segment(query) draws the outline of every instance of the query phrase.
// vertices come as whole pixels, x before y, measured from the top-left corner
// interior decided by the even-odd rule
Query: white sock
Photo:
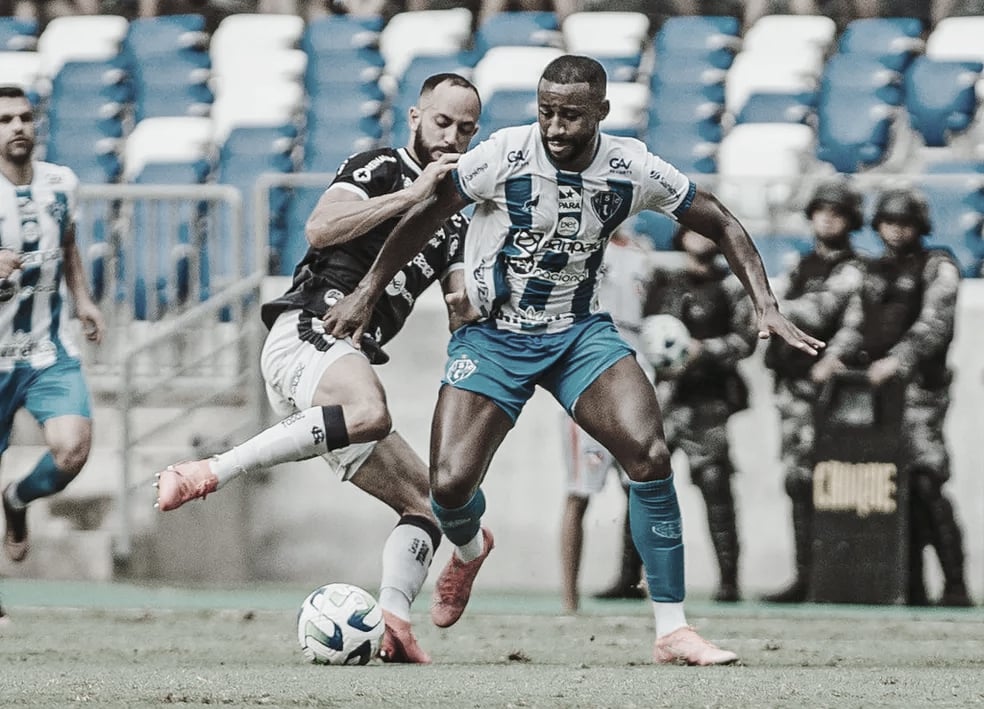
[[[687,625],[683,602],[658,602],[654,601],[653,605],[656,623],[656,634],[657,638],[662,637],[678,629]]]
[[[484,534],[480,528],[479,532],[468,542],[464,545],[456,547],[455,552],[456,556],[462,561],[466,563],[478,558],[484,551]]]
[[[219,487],[243,473],[266,468],[280,463],[306,460],[328,452],[324,432],[325,425],[322,407],[313,407],[294,414],[266,429],[250,439],[226,452],[215,456],[210,461],[210,468],[219,480]]]
[[[404,620],[410,621],[410,606],[418,594],[426,578],[433,556],[434,551],[430,535],[422,528],[414,524],[398,524],[392,531],[384,545],[382,559],[382,576],[380,586],[380,604],[383,609]]]

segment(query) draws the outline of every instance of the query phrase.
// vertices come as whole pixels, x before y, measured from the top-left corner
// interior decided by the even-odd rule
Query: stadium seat
[[[304,20],[300,15],[289,13],[282,14],[268,13],[234,13],[226,16],[220,21],[211,37],[209,48],[214,63],[252,54],[263,54],[276,51],[297,48],[305,30]]]
[[[905,102],[911,125],[929,147],[943,147],[949,143],[951,135],[966,130],[973,121],[978,109],[978,99],[975,88],[984,66],[981,62],[939,60],[926,57],[917,57],[905,73]]]
[[[650,100],[650,90],[647,84],[639,82],[619,82],[609,81],[607,87],[607,96],[610,103],[610,113],[601,123],[602,130],[614,134],[635,137],[640,137],[645,131],[647,123],[647,113]]]
[[[967,175],[936,175],[919,177],[914,184],[925,195],[929,205],[933,230],[927,238],[927,245],[948,247],[956,258],[965,277],[979,277],[983,275],[981,269],[984,262],[984,175],[976,173]]]
[[[781,58],[769,53],[761,54],[742,51],[735,58],[725,80],[725,105],[728,112],[737,116],[750,94],[758,92],[809,92],[815,90],[823,66],[821,54],[806,51],[785,53]]]
[[[728,68],[741,46],[740,31],[740,24],[736,17],[725,16],[680,16],[668,17],[655,36],[654,44],[657,57],[677,53],[698,54],[707,62],[719,68]]]
[[[793,15],[773,14],[760,16],[745,33],[742,39],[742,51],[754,51],[785,52],[789,50],[795,51],[806,46],[813,47],[825,53],[833,43],[836,33],[836,24],[831,18],[821,15]]]
[[[38,36],[38,25],[36,20],[16,17],[0,17],[0,51],[32,51],[36,49]]]
[[[808,252],[812,247],[812,239],[805,235],[767,234],[753,239],[760,254],[768,276],[772,278],[780,278],[787,275],[802,255]]]
[[[883,102],[874,95],[856,94],[832,94],[821,97],[817,111],[817,157],[831,164],[840,173],[853,173],[882,162],[886,157],[892,137],[892,129],[899,109]]]
[[[554,59],[563,54],[562,50],[551,47],[503,47],[490,48],[476,64],[473,73],[472,80],[482,97],[491,96],[495,91],[506,89],[536,88],[543,69]]]
[[[328,15],[312,19],[308,22],[300,39],[300,48],[311,55],[316,55],[368,48],[378,49],[381,31],[384,25],[383,18],[379,16]]]
[[[646,237],[654,249],[661,251],[668,251],[673,250],[673,238],[679,227],[678,223],[670,217],[659,212],[644,210],[636,215],[632,227],[635,232]]]
[[[453,55],[465,49],[471,40],[472,34],[471,28],[472,16],[468,9],[460,7],[446,10],[428,10],[400,12],[390,19],[381,32],[379,40],[379,48],[386,62],[386,73],[398,81],[413,57],[423,54]]]
[[[945,17],[938,22],[926,40],[925,55],[931,59],[951,61],[977,61],[984,62],[984,42],[980,41],[984,34],[984,16],[967,16],[965,17]]]
[[[834,91],[842,94],[853,92],[874,95],[884,102],[897,106],[902,105],[904,97],[902,85],[903,75],[899,72],[888,68],[875,57],[857,54],[835,54],[826,62],[820,80],[819,90],[822,97]]]
[[[42,86],[43,72],[42,58],[40,53],[32,51],[2,51],[0,55],[0,83],[19,86],[27,92],[39,93],[43,90]]]
[[[124,180],[131,181],[143,173],[145,165],[172,162],[193,164],[203,160],[210,163],[213,158],[214,149],[212,121],[203,117],[161,117],[147,119],[137,123],[127,138],[124,150]],[[154,168],[161,171],[165,168]]]
[[[128,21],[123,16],[109,15],[68,15],[52,18],[38,37],[38,51],[41,55],[41,72],[46,77],[53,77],[67,60],[102,60],[109,59],[119,54],[128,28]]]
[[[561,29],[564,46],[569,53],[593,56],[604,66],[611,81],[634,81],[637,77],[643,55],[649,44],[649,19],[644,14],[636,12],[601,11],[573,12],[565,18]]]
[[[914,56],[923,51],[925,43],[921,38],[923,28],[920,20],[909,17],[897,17],[893,18],[864,18],[851,21],[840,36],[838,51],[842,53],[860,54],[874,57],[888,68],[900,72],[904,71]]]
[[[754,92],[749,95],[735,119],[736,124],[749,123],[801,123],[811,125],[815,122],[815,109],[817,98],[815,92]]]
[[[286,82],[279,84],[269,85],[264,88],[262,101],[257,101],[245,86],[242,90],[226,90],[217,95],[211,111],[211,119],[217,142],[221,143],[232,128],[237,126],[256,125],[276,126],[299,121],[304,108],[305,96],[303,88],[299,83]]]
[[[136,18],[130,21],[123,42],[122,48],[124,52],[137,61],[153,56],[189,49],[206,52],[210,38],[205,31],[205,20],[201,14],[191,14],[166,15]]]
[[[488,16],[475,31],[473,39],[475,52],[480,56],[494,46],[561,46],[562,40],[556,13],[549,11],[520,11],[502,11]]]
[[[274,275],[291,275],[295,266],[302,258],[307,251],[308,245],[305,235],[305,227],[307,220],[324,191],[325,187],[294,187],[291,193],[287,213],[287,227],[284,232],[285,240],[281,243],[271,245],[272,252],[271,261],[274,268]]]
[[[480,142],[497,130],[509,126],[535,122],[537,118],[537,96],[535,87],[522,89],[502,89],[495,92],[484,101],[480,121],[479,133],[473,140],[473,144]]]
[[[717,190],[722,199],[737,216],[751,225],[768,221],[777,213],[789,208],[804,175],[808,175],[813,164],[814,132],[810,126],[794,123],[747,123],[734,126],[723,138],[717,152],[718,175],[723,179]]]
[[[725,98],[725,82],[727,70],[716,67],[706,62],[701,55],[683,53],[657,57],[654,69],[650,78],[650,86],[655,96],[676,96],[676,88],[682,89],[684,94],[693,94],[699,92],[704,100],[724,105]],[[672,102],[675,98],[668,98],[667,102]],[[667,94],[668,89],[674,93]]]

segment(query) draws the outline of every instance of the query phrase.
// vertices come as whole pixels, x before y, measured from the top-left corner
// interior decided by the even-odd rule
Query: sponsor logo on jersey
[[[572,284],[580,284],[588,279],[588,274],[583,271],[558,271],[548,270],[538,266],[530,270],[529,277],[535,278],[557,284],[569,285]]]
[[[564,236],[573,236],[577,234],[580,228],[580,220],[574,217],[566,216],[560,219],[556,230],[559,235]]]
[[[651,530],[654,535],[671,539],[676,539],[682,537],[682,528],[679,521],[662,521],[656,523],[651,526]]]
[[[651,170],[649,173],[649,178],[657,183],[671,195],[676,195],[678,192],[677,188],[670,183],[659,170]]]
[[[553,238],[546,241],[542,246],[543,250],[557,253],[576,254],[594,253],[601,248],[601,241],[595,241],[576,240],[563,238]]]
[[[51,217],[58,223],[61,224],[67,212],[67,205],[63,202],[59,200],[54,200],[47,205],[46,210]]]
[[[512,150],[507,153],[507,162],[512,166],[517,166],[518,163],[523,163],[528,160],[528,156],[526,152],[522,150]]]
[[[388,162],[396,163],[397,161],[395,157],[388,155],[378,155],[361,168],[356,169],[353,173],[353,179],[358,182],[363,183],[368,183],[371,179],[373,171],[380,166]]]
[[[462,179],[466,183],[470,182],[479,176],[489,168],[489,163],[487,162],[478,166]]]
[[[591,197],[591,204],[599,219],[604,223],[610,221],[618,212],[623,202],[623,198],[619,193],[612,191],[604,191],[598,193]]]
[[[579,190],[569,186],[562,186],[558,188],[558,209],[562,212],[580,212],[582,207],[581,194]]]
[[[329,309],[344,297],[344,293],[337,289],[330,289],[325,292],[323,298],[326,305]]]
[[[401,297],[409,303],[412,304],[414,301],[413,295],[406,289],[407,279],[407,274],[402,270],[396,273],[385,289],[386,295],[390,297]],[[410,264],[415,264],[417,259],[422,258],[419,253]]]
[[[472,360],[468,355],[462,354],[450,363],[447,369],[446,376],[449,383],[454,384],[464,380],[477,371],[477,363]]]
[[[619,174],[624,174],[630,171],[632,160],[626,160],[620,156],[614,156],[609,161],[609,166],[612,171]]]

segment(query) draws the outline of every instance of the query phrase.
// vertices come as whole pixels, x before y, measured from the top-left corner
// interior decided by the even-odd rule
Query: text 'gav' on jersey
[[[598,310],[598,275],[607,241],[621,222],[646,208],[675,216],[689,208],[697,187],[673,166],[651,153],[642,141],[603,134],[593,162],[579,173],[558,170],[549,160],[536,124],[502,129],[462,156],[453,175],[461,195],[477,203],[465,247],[466,282],[470,299],[486,317],[495,318],[499,327],[518,332],[556,332]]]
[[[285,294],[263,306],[262,317],[268,329],[283,310],[300,308],[316,318],[322,318],[332,304],[351,292],[368,271],[389,235],[401,218],[400,214],[350,241],[320,249],[310,248],[294,271],[292,285]],[[414,258],[395,275],[374,307],[366,332],[381,345],[389,341],[403,326],[416,300],[431,284],[444,278],[452,269],[461,267],[463,239],[468,223],[463,215],[457,214],[450,217]],[[367,199],[396,192],[410,185],[420,174],[422,169],[405,149],[381,148],[354,155],[342,164],[328,190],[344,189]],[[304,235],[291,235],[300,239]]]

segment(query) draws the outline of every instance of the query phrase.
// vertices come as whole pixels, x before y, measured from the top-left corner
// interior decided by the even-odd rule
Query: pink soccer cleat
[[[656,640],[653,656],[656,664],[680,664],[706,666],[731,664],[738,660],[738,656],[733,652],[721,649],[703,638],[691,626],[684,626]]]
[[[380,648],[380,656],[383,661],[389,663],[400,663],[431,664],[431,658],[419,645],[412,632],[410,622],[401,619],[384,609],[383,614],[385,629]]]
[[[432,622],[439,627],[450,627],[460,618],[469,600],[473,584],[479,570],[494,546],[494,540],[491,532],[483,526],[484,551],[478,558],[466,563],[453,554],[438,578],[435,586],[432,600],[431,615]]]
[[[157,501],[154,506],[161,511],[170,511],[193,499],[202,498],[216,490],[218,486],[218,477],[211,471],[207,459],[198,461],[189,461],[170,465],[164,470],[156,474]]]

